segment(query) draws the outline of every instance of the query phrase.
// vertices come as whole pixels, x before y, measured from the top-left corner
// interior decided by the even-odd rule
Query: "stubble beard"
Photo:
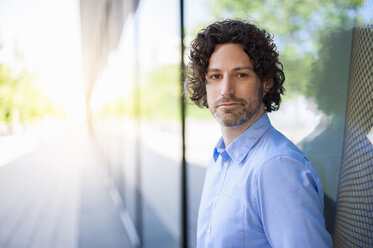
[[[211,111],[214,117],[221,126],[226,127],[235,127],[240,126],[246,123],[255,117],[259,111],[261,106],[261,102],[259,101],[257,102],[245,103],[243,102],[242,108],[239,110],[234,109],[232,110],[219,110],[215,108]]]
[[[214,117],[217,121],[222,127],[237,127],[242,125],[248,122],[254,118],[259,113],[263,100],[262,96],[263,94],[263,89],[261,86],[258,93],[258,98],[249,100],[247,101],[243,99],[237,98],[234,96],[229,97],[231,98],[226,98],[220,99],[215,102],[210,110]],[[219,109],[219,105],[225,102],[232,102],[230,101],[240,103],[239,109],[233,108],[235,109]]]

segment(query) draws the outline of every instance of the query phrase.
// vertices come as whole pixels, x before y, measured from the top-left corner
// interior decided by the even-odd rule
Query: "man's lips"
[[[232,107],[230,106],[234,107],[233,106],[241,105],[241,103],[237,102],[227,102],[229,103],[224,103],[218,104],[218,107]]]

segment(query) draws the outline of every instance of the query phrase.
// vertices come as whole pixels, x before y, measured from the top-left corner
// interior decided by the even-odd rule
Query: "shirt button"
[[[224,167],[228,167],[229,164],[227,160],[225,163],[224,161]]]
[[[215,207],[218,199],[218,196],[215,196],[213,202],[213,207]]]

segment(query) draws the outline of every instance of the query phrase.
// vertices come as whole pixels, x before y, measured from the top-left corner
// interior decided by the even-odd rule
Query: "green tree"
[[[148,118],[180,118],[180,94],[181,90],[180,81],[180,75],[179,77],[180,68],[178,64],[171,64],[169,65],[165,65],[149,73],[146,77],[146,83],[140,87],[140,96],[141,116]]]
[[[16,119],[23,123],[48,115],[52,115],[61,117],[65,116],[65,111],[59,104],[54,103],[43,94],[40,91],[33,83],[34,79],[32,74],[23,69],[20,73],[14,73],[9,66],[0,64],[0,121],[10,123]]]
[[[181,89],[180,82],[180,67],[176,64],[172,64],[168,65],[164,65],[152,71],[145,76],[145,83],[133,87],[129,95],[124,99],[119,98],[107,103],[102,107],[100,112],[101,116],[106,115],[121,115],[125,114],[134,116],[139,114],[145,118],[158,118],[162,119],[173,118],[180,118],[180,106],[179,101]],[[140,113],[135,113],[134,109],[135,99],[139,95]],[[138,90],[139,94],[135,94]]]
[[[15,89],[17,82],[17,81],[12,78],[10,68],[1,64],[0,65],[0,121],[9,122],[12,120],[12,113],[13,97],[15,93]]]
[[[104,104],[100,110],[100,116],[119,116],[124,115],[135,116],[139,116],[150,119],[152,118],[159,119],[179,119],[181,115],[180,96],[181,91],[180,78],[180,67],[176,64],[170,64],[168,65],[164,65],[150,72],[145,78],[145,83],[138,86],[134,86],[130,94],[125,99],[121,98],[114,99],[108,103]],[[203,118],[210,117],[209,110],[196,107],[189,99],[185,99],[188,106],[188,115],[197,118]],[[136,91],[139,91],[140,105],[140,113],[135,113],[134,105],[136,96],[137,96]]]
[[[286,78],[286,88],[290,95],[297,94],[306,94],[307,85],[311,75],[311,70],[312,64],[316,62],[319,56],[320,42],[324,37],[338,29],[347,29],[352,27],[356,19],[356,8],[364,4],[364,0],[275,0],[237,0],[233,1],[229,0],[209,0],[209,9],[216,19],[230,18],[251,19],[258,23],[260,27],[264,28],[275,36],[275,41],[279,48],[280,52],[280,58],[284,66]]]

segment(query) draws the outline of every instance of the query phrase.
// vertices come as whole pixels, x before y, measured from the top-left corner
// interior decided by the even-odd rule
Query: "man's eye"
[[[218,74],[212,74],[214,75],[210,75],[209,78],[212,79],[219,79],[220,77],[220,75]]]
[[[239,78],[243,78],[248,77],[248,74],[244,73],[238,73],[237,76]]]

